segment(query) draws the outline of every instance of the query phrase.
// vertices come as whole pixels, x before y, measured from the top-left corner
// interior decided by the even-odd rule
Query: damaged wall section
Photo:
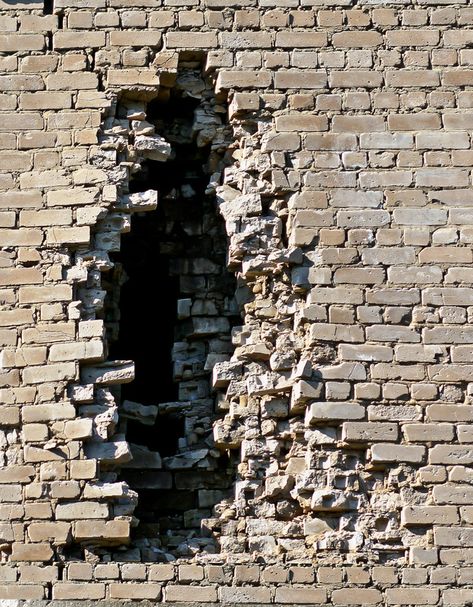
[[[211,389],[210,374],[216,362],[228,361],[233,351],[230,330],[240,319],[235,297],[235,276],[226,269],[228,242],[214,193],[225,165],[229,165],[231,133],[225,121],[227,108],[216,99],[214,89],[202,73],[201,57],[189,55],[181,61],[173,87],[161,87],[153,99],[125,93],[119,97],[114,114],[105,124],[101,149],[102,161],[108,148],[118,153],[119,166],[130,172],[130,179],[122,179],[118,188],[124,208],[101,219],[96,228],[110,260],[103,269],[101,298],[109,348],[110,372],[117,374],[116,385],[97,389],[95,404],[82,406],[82,414],[95,417],[104,427],[87,446],[87,455],[100,461],[101,478],[115,497],[115,514],[131,523],[134,528],[132,545],[116,558],[153,561],[216,551],[217,545],[202,520],[211,516],[213,506],[232,493],[234,469],[228,450],[215,449],[212,425],[226,407]],[[83,368],[83,377],[104,370]],[[130,226],[128,211],[134,210]]]

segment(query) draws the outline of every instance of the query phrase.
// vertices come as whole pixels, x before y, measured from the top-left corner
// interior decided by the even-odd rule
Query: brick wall
[[[0,1],[0,411],[0,599],[128,599],[173,602],[272,603],[352,605],[469,605],[473,595],[473,350],[473,207],[471,138],[473,126],[473,10],[468,3],[433,0],[374,3],[346,0],[122,0],[55,0],[55,4]],[[156,207],[154,192],[133,193],[132,179],[147,157],[166,163],[173,150],[156,117],[150,124],[152,103],[171,101],[176,90],[197,100],[191,131],[196,145],[209,146],[208,191],[226,224],[229,272],[236,276],[237,293],[229,308],[203,313],[202,290],[179,302],[188,327],[180,337],[190,353],[199,331],[208,338],[198,361],[188,354],[179,381],[196,382],[211,410],[197,433],[189,422],[172,463],[199,493],[195,514],[203,530],[177,530],[182,542],[134,536],[136,495],[121,479],[121,466],[131,459],[119,386],[134,378],[133,361],[110,359],[105,309],[116,286],[110,278],[121,234],[130,229],[130,216]],[[212,471],[230,455],[234,483],[229,499],[211,485]],[[242,323],[231,331],[225,317],[238,308]],[[209,270],[185,265],[208,286]],[[191,411],[194,395],[174,403]],[[208,480],[196,482],[204,467]]]

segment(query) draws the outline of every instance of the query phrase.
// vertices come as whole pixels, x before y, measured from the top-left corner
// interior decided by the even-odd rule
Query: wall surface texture
[[[438,0],[357,1],[353,0],[103,0],[0,0],[0,601],[133,599],[180,603],[355,605],[472,605],[473,594],[473,3]],[[120,287],[125,285],[128,259],[149,229],[148,254],[167,261],[165,286],[149,269],[149,285],[121,315],[147,319],[136,330],[156,379],[141,390],[152,400],[133,398],[134,363],[120,339]],[[166,349],[153,328],[171,284],[175,286],[177,313]],[[170,351],[176,395],[160,398],[163,348]],[[135,229],[135,244],[119,250]]]

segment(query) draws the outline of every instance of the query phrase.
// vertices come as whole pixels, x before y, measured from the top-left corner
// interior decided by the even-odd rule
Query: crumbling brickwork
[[[473,205],[471,140],[473,128],[473,11],[468,1],[408,0],[389,2],[345,0],[215,0],[0,0],[0,600],[147,600],[175,603],[370,605],[470,605],[473,599]],[[133,282],[133,264],[150,273],[135,302],[125,291]]]

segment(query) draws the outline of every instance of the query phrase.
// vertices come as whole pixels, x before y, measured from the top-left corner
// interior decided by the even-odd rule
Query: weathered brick
[[[105,584],[101,583],[76,583],[58,582],[53,587],[53,599],[58,600],[80,599],[83,600],[99,600],[105,598]]]
[[[413,604],[414,605],[436,605],[439,599],[439,590],[435,588],[416,588],[411,587],[409,588],[390,588],[386,589],[386,598],[388,604],[403,605]]]
[[[62,32],[56,32],[53,37],[53,44],[55,49],[67,49],[90,48],[99,48],[105,46],[105,32],[93,32],[75,31],[77,32],[70,31],[68,32],[64,31]]]
[[[217,602],[217,587],[213,586],[189,586],[167,585],[164,590],[165,602],[186,602],[194,600],[205,603],[211,602]],[[250,594],[257,589],[250,588]],[[237,594],[240,589],[234,588]],[[253,602],[251,601],[247,601],[239,599],[242,602]],[[222,595],[222,601],[225,602],[225,599]],[[222,587],[222,592],[227,589]]]
[[[371,450],[373,462],[382,462],[386,463],[393,462],[402,462],[421,463],[425,457],[425,447],[421,446],[411,446],[387,444],[383,444],[379,443],[372,446]]]

